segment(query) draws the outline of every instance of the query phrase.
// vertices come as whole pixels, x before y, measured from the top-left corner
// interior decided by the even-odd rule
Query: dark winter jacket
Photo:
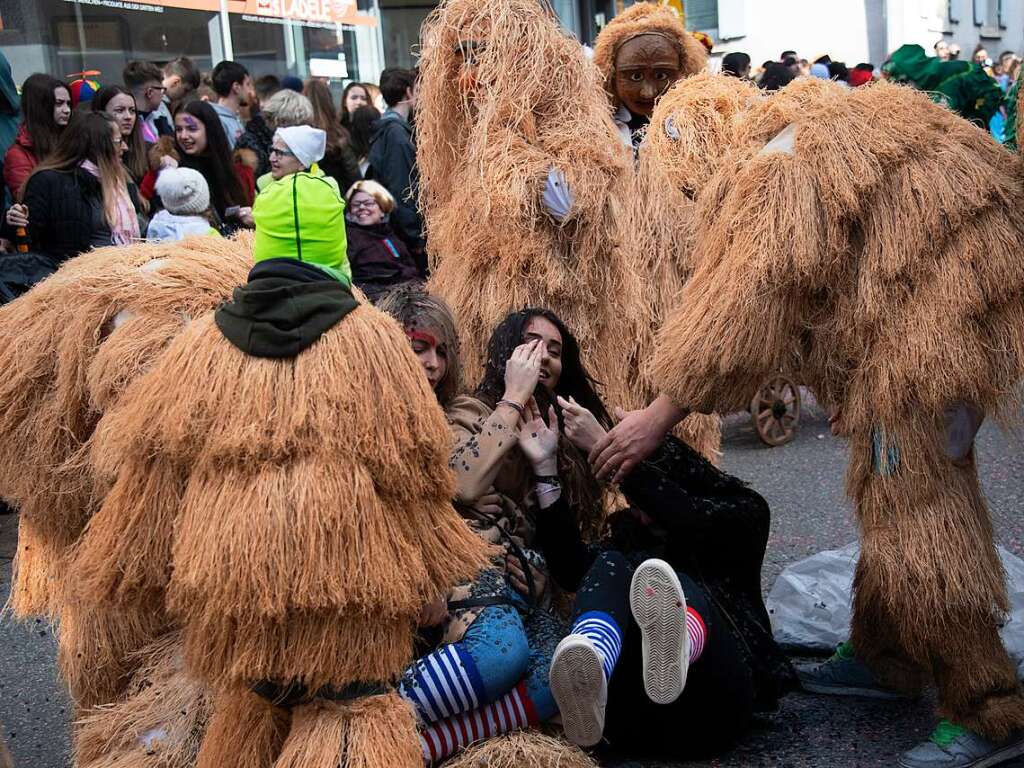
[[[235,145],[235,155],[236,159],[253,169],[255,178],[259,178],[270,171],[269,154],[273,139],[273,132],[267,124],[262,112],[255,112],[246,125],[246,129],[239,138]],[[252,161],[246,157],[246,152],[251,154],[256,166],[252,166]]]
[[[683,443],[670,436],[654,456],[634,469],[620,487],[633,508],[614,514],[609,522],[609,533],[598,548],[620,551],[638,562],[649,557],[660,557],[701,585],[733,631],[737,646],[752,674],[755,691],[755,711],[774,711],[780,697],[797,687],[795,672],[775,642],[761,592],[761,571],[769,533],[770,511],[764,499],[737,479],[720,471]],[[569,505],[562,503],[537,516],[537,541],[548,562],[553,578],[565,589],[572,591],[579,586],[597,551],[583,544]],[[634,510],[642,510],[653,522],[643,523]]]
[[[407,247],[394,233],[388,223],[384,222],[374,226],[363,226],[351,220],[346,220],[346,228],[348,248],[348,258],[352,271],[354,284],[364,291],[369,299],[374,302],[394,286],[422,277]]]
[[[10,147],[14,143],[20,123],[20,99],[12,76],[10,64],[4,54],[0,51],[0,170],[2,170],[3,158]],[[4,201],[4,210],[11,201],[9,193]]]
[[[357,158],[349,145],[339,148],[330,148],[323,158],[317,163],[325,175],[334,179],[337,183],[342,196],[346,196],[351,186],[362,179]]]
[[[409,123],[394,111],[389,110],[374,123],[371,137],[366,178],[378,181],[390,192],[397,202],[396,210],[391,214],[391,222],[396,232],[413,251],[422,251],[425,246],[422,229],[422,221],[417,208],[418,184],[418,172],[416,168],[416,153],[412,129]]]
[[[32,176],[26,187],[23,203],[28,207],[29,222],[28,233],[31,251],[47,255],[58,264],[92,248],[111,245],[112,233],[104,215],[101,186],[98,179],[87,171],[77,168],[71,171],[44,170]],[[129,184],[129,191],[137,212],[140,206],[137,189],[134,184]]]

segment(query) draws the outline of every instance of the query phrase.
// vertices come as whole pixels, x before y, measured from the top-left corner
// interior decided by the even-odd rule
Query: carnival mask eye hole
[[[681,139],[681,134],[675,124],[674,120],[671,116],[666,119],[664,125],[666,135],[672,140],[677,141]]]

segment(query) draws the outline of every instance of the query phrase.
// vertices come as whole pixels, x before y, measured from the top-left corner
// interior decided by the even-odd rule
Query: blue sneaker
[[[941,720],[928,740],[900,756],[898,764],[901,768],[986,768],[1006,762],[1024,754],[1024,733],[1018,733],[1001,743],[993,743],[980,736],[946,720]]]
[[[824,695],[853,696],[881,699],[893,699],[908,698],[905,694],[885,687],[878,683],[870,669],[862,662],[856,659],[852,644],[848,641],[839,645],[834,655],[827,661],[817,666],[798,669],[798,676],[805,691]]]

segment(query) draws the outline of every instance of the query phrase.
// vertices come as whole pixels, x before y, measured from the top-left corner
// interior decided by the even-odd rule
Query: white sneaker
[[[630,592],[630,605],[633,616],[642,632],[643,676],[647,696],[654,703],[669,704],[677,699],[685,687],[690,654],[689,637],[686,626],[686,605],[685,596],[674,569],[663,560],[649,559],[640,565],[633,576]]]
[[[549,674],[550,689],[559,709],[566,738],[571,742],[582,747],[589,747],[597,744],[603,736],[607,698],[607,682],[603,668],[601,656],[591,641],[583,635],[570,634],[558,644],[552,658]]]

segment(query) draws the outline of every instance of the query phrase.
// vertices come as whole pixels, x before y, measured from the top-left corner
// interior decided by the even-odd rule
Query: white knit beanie
[[[207,182],[199,172],[193,169],[180,168],[165,168],[159,173],[155,188],[165,208],[171,213],[177,215],[202,215],[210,206],[210,195]]]
[[[299,162],[306,168],[310,168],[313,164],[322,159],[326,150],[326,131],[306,125],[298,125],[289,127],[278,128],[275,133],[275,138],[280,137],[294,154]]]

